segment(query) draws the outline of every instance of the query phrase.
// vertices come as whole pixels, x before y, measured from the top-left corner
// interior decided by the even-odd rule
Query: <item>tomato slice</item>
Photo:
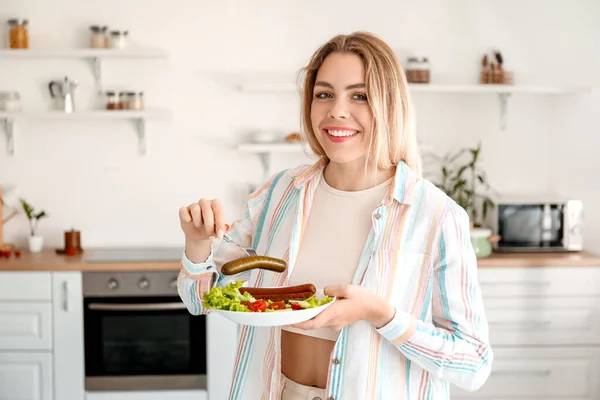
[[[291,303],[291,306],[292,310],[303,310],[303,308],[299,305],[295,303]]]
[[[256,300],[248,305],[248,307],[251,311],[256,312],[264,312],[266,309],[266,301],[264,300]]]
[[[285,309],[286,307],[285,303],[282,301],[276,301],[278,302],[273,302],[269,307],[270,309],[277,310]]]

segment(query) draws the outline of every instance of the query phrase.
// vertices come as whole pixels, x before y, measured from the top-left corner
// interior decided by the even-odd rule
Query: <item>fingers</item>
[[[214,214],[212,209],[211,202],[205,199],[200,199],[199,203],[201,210],[202,221],[204,226],[203,227],[207,236],[215,236]]]
[[[202,225],[202,221],[201,208],[199,204],[197,203],[193,203],[188,207],[192,220],[193,224],[196,228],[200,228]]]
[[[189,223],[192,222],[192,217],[190,213],[189,207],[183,207],[179,209],[179,215],[181,222],[185,223]]]
[[[347,298],[351,297],[351,289],[352,289],[351,285],[329,285],[331,286],[326,286],[323,290],[324,294],[327,296],[341,298]]]
[[[226,229],[225,219],[223,211],[221,204],[219,200],[212,200],[212,212],[214,216],[214,227],[218,238],[221,239]]]

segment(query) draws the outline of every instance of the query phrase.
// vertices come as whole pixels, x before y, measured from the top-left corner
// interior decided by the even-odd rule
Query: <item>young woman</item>
[[[257,253],[283,259],[289,264],[284,274],[255,269],[236,276],[223,276],[218,271],[224,262],[242,256],[234,246],[221,241],[226,222],[220,201],[203,199],[179,210],[181,226],[186,238],[178,293],[193,314],[202,314],[202,295],[214,285],[224,285],[233,280],[246,281],[248,286],[281,286],[310,283],[339,299],[315,318],[292,327],[274,328],[242,327],[229,399],[239,400],[448,399],[450,383],[467,390],[477,390],[489,377],[493,356],[488,339],[488,327],[477,279],[477,263],[469,238],[469,218],[462,208],[420,175],[420,161],[407,82],[404,73],[393,51],[379,38],[366,32],[335,36],[316,51],[305,70],[302,97],[303,134],[314,153],[320,156],[318,163],[281,172],[250,196],[243,217],[234,223],[228,233],[238,243],[255,248]]]

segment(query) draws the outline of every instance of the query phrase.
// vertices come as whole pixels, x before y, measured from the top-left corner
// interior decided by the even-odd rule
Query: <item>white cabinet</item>
[[[52,278],[54,336],[53,349],[54,391],[54,400],[83,400],[85,375],[84,361],[83,326],[83,312],[82,281],[81,272],[54,272]]]
[[[84,400],[84,374],[83,327],[81,272],[1,272],[0,277],[0,400]]]
[[[490,377],[481,389],[476,392],[467,392],[454,387],[450,388],[452,400],[461,399],[527,399],[534,400],[557,399],[580,400],[596,400],[600,398],[600,348],[542,348],[512,349],[498,348],[496,352],[496,357]]]
[[[53,391],[52,362],[50,353],[3,352],[0,352],[0,400],[53,400]]]
[[[52,310],[51,303],[0,302],[0,350],[51,350],[52,346]]]
[[[52,297],[51,290],[51,272],[2,272],[0,276],[0,301],[24,300],[41,301],[45,301],[50,302]]]
[[[495,357],[488,381],[477,392],[468,392],[451,386],[451,399],[539,400],[545,399],[566,400],[599,400],[600,396],[600,267],[575,267],[479,268],[479,279],[490,329],[490,340]]]

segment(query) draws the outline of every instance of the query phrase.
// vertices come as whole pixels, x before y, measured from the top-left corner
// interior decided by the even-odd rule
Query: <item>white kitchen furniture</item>
[[[80,272],[1,272],[0,277],[0,400],[82,400],[84,396],[83,323],[82,307],[81,276]]]
[[[204,390],[126,391],[85,392],[84,333],[82,275],[79,271],[60,272],[36,271],[1,271],[0,276],[0,400],[126,400],[131,399],[160,400],[208,400],[208,393]],[[214,395],[211,399],[225,398],[229,392],[230,379],[235,358],[236,330],[234,325],[221,316],[209,316],[208,331],[208,341],[218,344],[208,350],[209,370],[221,372],[208,375],[208,385]]]
[[[490,328],[491,345],[495,354],[491,375],[486,383],[477,392],[468,392],[451,386],[451,399],[541,400],[545,399],[568,400],[600,400],[600,267],[517,267],[479,268],[479,278]]]
[[[490,378],[477,392],[470,392],[451,387],[451,399],[536,400],[600,400],[600,266],[593,267],[480,267],[479,277],[490,327],[490,335],[495,357]],[[209,324],[209,342],[231,344],[208,349],[210,369],[223,374],[209,374],[209,394],[202,391],[94,392],[84,393],[83,325],[81,272],[29,272],[0,272],[0,400],[125,400],[142,398],[148,400],[220,400],[228,395],[236,331],[221,318],[212,318]]]

